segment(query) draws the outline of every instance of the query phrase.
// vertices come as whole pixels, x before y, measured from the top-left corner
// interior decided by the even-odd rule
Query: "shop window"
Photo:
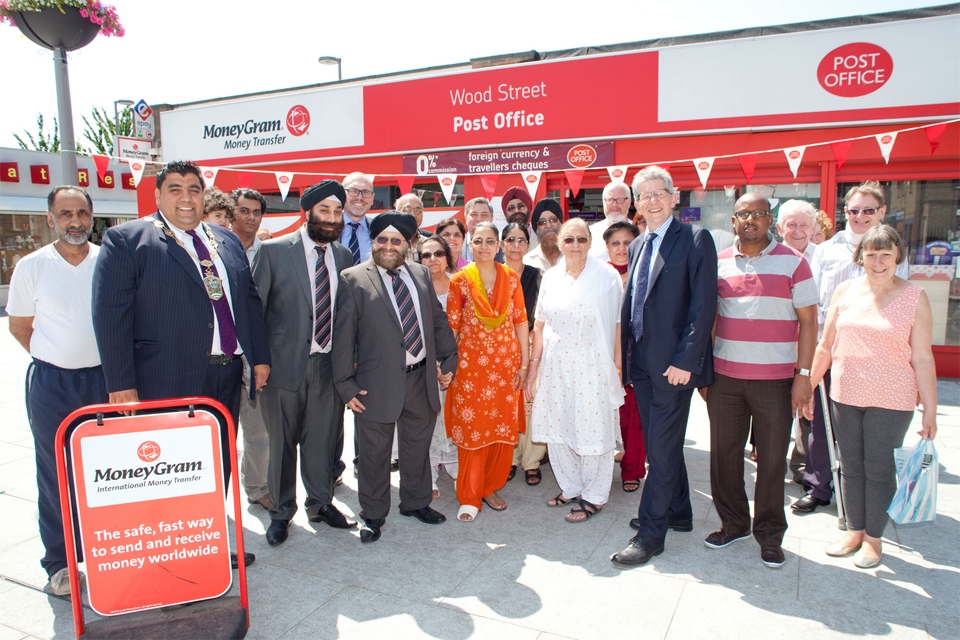
[[[55,240],[57,236],[54,230],[47,226],[46,214],[2,214],[0,218],[0,285],[8,285],[14,269],[21,258]]]

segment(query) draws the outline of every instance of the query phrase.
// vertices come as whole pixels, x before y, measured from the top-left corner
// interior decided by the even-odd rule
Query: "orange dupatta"
[[[470,263],[461,270],[465,277],[469,287],[477,318],[483,323],[488,331],[492,331],[500,326],[506,318],[510,299],[510,279],[507,267],[499,263],[494,263],[497,273],[496,280],[492,294],[493,301],[488,300],[482,278],[475,263]]]

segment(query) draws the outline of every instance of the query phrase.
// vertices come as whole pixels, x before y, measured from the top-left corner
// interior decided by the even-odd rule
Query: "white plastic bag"
[[[935,520],[936,512],[938,473],[939,466],[937,453],[932,440],[923,439],[912,449],[899,448],[894,451],[898,470],[898,488],[887,511],[893,521],[898,524],[911,524],[931,521]]]

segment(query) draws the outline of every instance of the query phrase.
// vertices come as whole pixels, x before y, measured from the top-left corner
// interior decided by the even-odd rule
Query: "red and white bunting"
[[[891,152],[895,142],[898,132],[895,131],[890,133],[878,134],[875,137],[880,147],[880,150],[886,164],[888,164]]]
[[[744,154],[737,157],[747,182],[749,184],[754,175],[759,154],[753,153],[755,154]]]
[[[416,176],[410,175],[397,175],[396,177],[400,191],[401,196],[411,193]]]
[[[530,195],[533,201],[537,201],[537,192],[543,171],[529,171],[527,172],[521,172],[524,185],[523,185]]]
[[[931,147],[931,155],[936,151],[940,144],[940,138],[946,130],[947,126],[946,124],[939,124],[931,126],[925,128],[926,134],[928,138],[928,141]]]
[[[437,178],[445,199],[446,199],[448,203],[452,200],[453,191],[457,180],[457,174],[437,174]]]
[[[93,157],[98,175],[102,180],[107,170],[109,165],[110,157],[105,155],[100,155],[94,154]]]
[[[608,174],[610,178],[611,182],[619,182],[626,183],[627,171],[630,165],[620,165],[618,166],[607,167]]]
[[[784,149],[783,151],[786,157],[789,167],[794,178],[796,178],[799,167],[802,161],[806,146],[799,146]]]
[[[143,174],[145,168],[145,164],[142,160],[132,159],[129,163],[134,182],[134,188],[138,186]]]
[[[573,197],[576,198],[579,192],[582,181],[584,176],[585,170],[581,169],[569,169],[564,171],[565,176]]]
[[[285,200],[286,198],[294,176],[294,173],[290,172],[275,172],[277,182],[281,195],[281,200]]]
[[[837,163],[837,169],[839,172],[846,160],[853,141],[851,140],[844,140],[831,143],[830,146]]]
[[[693,159],[692,161],[697,171],[701,183],[704,189],[706,189],[708,179],[714,165],[715,157],[707,157],[705,158],[701,158]]]
[[[203,178],[204,186],[207,188],[214,186],[217,175],[220,169],[216,167],[205,167],[201,166],[200,169]]]
[[[497,184],[501,174],[488,174],[486,175],[481,175],[480,180],[486,196],[488,200],[493,198],[496,191]]]
[[[242,170],[238,170],[236,173],[240,188],[244,189],[251,188],[254,177],[257,172],[253,171]]]

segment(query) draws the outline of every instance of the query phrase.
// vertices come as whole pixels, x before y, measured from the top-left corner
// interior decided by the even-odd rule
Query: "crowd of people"
[[[590,226],[580,218],[567,219],[556,199],[533,200],[522,187],[510,188],[501,199],[508,224],[500,231],[493,223],[494,206],[482,196],[466,202],[463,221],[453,217],[423,231],[423,203],[415,193],[402,195],[391,212],[368,216],[374,200],[372,177],[358,173],[312,185],[299,196],[306,222],[295,232],[273,239],[260,227],[268,202],[254,189],[207,190],[197,165],[171,161],[156,175],[156,213],[109,229],[100,247],[89,243],[94,203],[81,187],[59,186],[48,197],[48,219],[59,239],[20,261],[13,276],[7,308],[12,333],[33,358],[27,380],[28,412],[36,443],[43,564],[55,594],[69,593],[53,437],[63,417],[80,406],[190,396],[208,396],[224,403],[242,433],[241,479],[248,501],[270,512],[265,538],[272,547],[284,543],[301,500],[308,519],[338,529],[357,529],[364,544],[378,540],[390,509],[390,471],[399,471],[399,513],[435,526],[447,519],[430,505],[438,497],[441,472],[454,480],[460,523],[509,507],[498,491],[519,472],[528,486],[545,482],[540,466],[549,460],[558,491],[546,506],[564,508],[566,522],[583,523],[599,515],[608,502],[618,464],[623,492],[641,491],[633,538],[610,560],[621,568],[639,565],[664,552],[668,532],[692,532],[694,518],[683,448],[692,393],[703,395],[710,420],[710,483],[721,527],[703,541],[714,550],[754,536],[766,567],[783,566],[784,483],[791,437],[795,446],[788,468],[807,493],[791,507],[803,514],[830,503],[833,490],[823,411],[830,411],[841,453],[848,531],[826,551],[868,568],[880,563],[887,508],[896,486],[893,449],[901,445],[918,402],[923,405],[922,438],[936,436],[936,377],[931,350],[932,316],[924,290],[907,282],[907,251],[897,232],[884,224],[884,193],[875,181],[856,185],[844,197],[846,228],[834,236],[828,219],[806,201],[785,201],[774,221],[769,201],[757,192],[744,193],[731,210],[732,245],[719,248],[710,232],[675,218],[679,194],[668,171],[653,165],[638,172],[630,185],[611,181],[602,192],[604,220]],[[353,466],[361,510],[353,522],[333,502],[347,465],[343,448],[345,408],[354,418]],[[744,486],[744,448],[753,442],[757,473],[753,518]],[[297,496],[297,468],[307,496]],[[224,449],[225,481],[233,466]]]

